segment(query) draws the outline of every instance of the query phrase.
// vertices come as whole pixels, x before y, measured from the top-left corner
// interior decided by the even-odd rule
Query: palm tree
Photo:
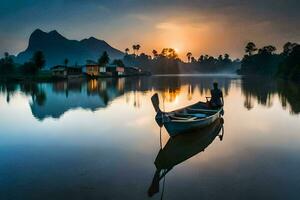
[[[125,52],[127,56],[129,52],[129,48],[126,48],[125,51]]]
[[[158,56],[158,52],[154,49],[155,50],[152,50],[153,57],[156,58]]]
[[[33,56],[32,59],[33,62],[38,70],[42,69],[45,65],[46,61],[45,62],[45,57],[42,51],[36,51]]]
[[[132,46],[134,54],[135,56],[135,52],[137,48],[136,45],[134,45]]]
[[[136,46],[137,54],[138,52],[141,47],[138,43]]]
[[[249,57],[250,56],[256,51],[257,51],[256,45],[252,42],[250,42],[246,45],[245,50],[245,52],[248,53]]]
[[[191,61],[192,53],[190,52],[189,51],[186,55],[188,59],[188,63],[189,62]]]
[[[64,64],[66,68],[67,66],[69,62],[70,61],[66,58],[65,57]]]

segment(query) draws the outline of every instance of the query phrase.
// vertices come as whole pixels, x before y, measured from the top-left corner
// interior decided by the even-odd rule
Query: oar
[[[221,130],[222,128],[222,133],[219,137],[221,142],[223,140],[224,134],[224,127],[223,124]]]
[[[161,112],[160,108],[159,107],[159,98],[157,93],[155,93],[151,98],[152,104],[156,112]]]
[[[159,106],[159,98],[157,93],[155,93],[151,98],[152,104],[154,108],[157,113],[156,117],[155,119],[159,126],[162,127],[164,123],[164,119],[165,113],[161,111],[160,107]]]
[[[220,119],[222,124],[221,130],[222,132],[220,136],[219,134],[219,136],[220,141],[222,141],[224,136],[224,119],[222,118]]]

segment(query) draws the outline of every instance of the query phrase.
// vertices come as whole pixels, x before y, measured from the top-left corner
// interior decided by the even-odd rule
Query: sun
[[[175,47],[174,49],[176,53],[180,52],[180,49]]]

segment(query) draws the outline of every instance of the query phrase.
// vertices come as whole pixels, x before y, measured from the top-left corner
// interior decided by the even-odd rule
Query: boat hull
[[[157,92],[151,98],[152,103],[154,108],[157,113],[155,119],[157,123],[160,127],[165,126],[166,129],[171,137],[173,137],[179,134],[187,132],[191,130],[205,127],[211,124],[224,114],[223,107],[215,108],[211,107],[208,102],[202,102],[200,101],[192,105],[187,106],[170,112],[163,112],[159,107],[159,100]]]
[[[213,115],[209,116],[209,117],[197,120],[190,121],[176,120],[171,120],[163,123],[166,129],[171,137],[175,137],[176,135],[185,133],[195,129],[203,128],[210,125],[220,117],[221,117],[221,110],[219,111]]]

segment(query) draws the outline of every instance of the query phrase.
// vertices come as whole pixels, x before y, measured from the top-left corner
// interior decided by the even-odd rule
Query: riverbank
[[[113,78],[132,77],[147,76],[151,76],[151,72],[143,72],[131,74],[127,74],[119,75],[115,76],[106,74],[97,76],[90,76],[86,74],[82,74],[81,76],[72,77],[74,76],[60,77],[53,76],[51,71],[49,70],[44,70],[39,72],[35,75],[25,75],[20,73],[16,73],[4,76],[0,76],[0,81],[3,82],[13,81],[20,82],[26,81],[33,82],[52,82],[62,80],[68,80],[73,79],[71,80],[78,79],[94,79],[109,78]]]
[[[44,82],[56,80],[52,75],[51,71],[49,70],[44,70],[39,72],[35,75],[27,75],[17,72],[16,73],[3,76],[0,75],[0,81],[4,82],[9,81],[31,81]]]

